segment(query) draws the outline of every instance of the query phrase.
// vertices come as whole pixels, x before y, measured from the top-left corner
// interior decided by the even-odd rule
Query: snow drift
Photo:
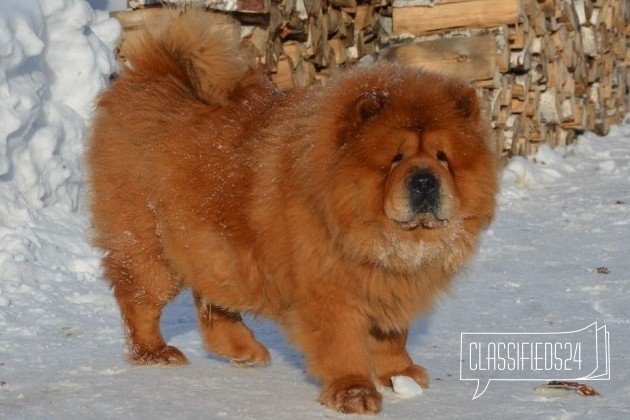
[[[8,328],[31,309],[22,298],[31,290],[39,289],[52,279],[61,279],[67,275],[74,277],[85,271],[95,272],[97,257],[84,241],[66,241],[64,237],[85,231],[85,219],[80,214],[82,171],[82,155],[94,99],[101,89],[107,86],[110,76],[117,68],[113,53],[121,32],[119,24],[104,12],[94,12],[84,0],[3,0],[0,4],[0,295],[0,328]],[[74,261],[71,255],[81,255]],[[30,329],[24,328],[23,333],[28,334]]]

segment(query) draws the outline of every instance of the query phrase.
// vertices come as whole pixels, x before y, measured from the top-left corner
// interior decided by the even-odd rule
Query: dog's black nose
[[[424,213],[435,212],[439,206],[439,194],[440,184],[438,179],[433,172],[427,169],[420,169],[413,173],[409,180],[408,187],[410,206],[414,213]]]

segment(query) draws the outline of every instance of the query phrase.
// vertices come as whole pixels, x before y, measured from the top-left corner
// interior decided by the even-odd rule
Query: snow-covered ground
[[[82,0],[0,0],[0,419],[82,418],[187,418],[282,419],[343,417],[315,403],[319,386],[305,376],[301,355],[286,345],[281,332],[269,321],[249,319],[260,340],[270,348],[273,361],[268,368],[238,369],[203,352],[189,295],[185,293],[165,312],[164,329],[168,341],[184,350],[192,363],[181,368],[151,368],[130,366],[122,359],[124,341],[117,307],[101,275],[98,252],[86,243],[87,217],[81,201],[82,155],[93,99],[115,69],[111,52],[120,28],[103,13],[96,13]],[[429,369],[432,387],[414,398],[403,399],[386,390],[383,417],[400,419],[425,418],[630,418],[630,249],[630,123],[615,127],[607,137],[583,136],[573,148],[552,151],[544,147],[533,162],[515,158],[505,171],[498,218],[485,237],[478,257],[435,311],[417,323],[410,337],[410,354]],[[547,332],[576,330],[595,322],[606,324],[610,335],[611,380],[589,382],[603,395],[599,397],[543,397],[532,390],[542,382],[492,382],[484,395],[472,401],[476,383],[459,380],[461,332]],[[596,272],[598,267],[607,267],[608,274]]]

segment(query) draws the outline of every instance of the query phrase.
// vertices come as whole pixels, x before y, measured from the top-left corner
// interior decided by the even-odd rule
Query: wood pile
[[[336,69],[353,64],[361,57],[374,53],[378,50],[379,9],[382,0],[128,0],[132,12],[120,12],[113,14],[122,22],[126,37],[135,36],[145,25],[153,25],[169,13],[159,7],[162,3],[200,6],[212,11],[228,12],[240,21],[244,45],[264,66],[279,87],[285,89],[324,82]],[[121,54],[124,59],[124,39]]]
[[[526,155],[533,153],[541,143],[558,146],[569,144],[581,132],[589,130],[604,135],[612,124],[620,122],[628,109],[628,50],[627,46],[629,1],[625,0],[192,0],[206,9],[233,14],[240,23],[245,48],[262,63],[276,84],[283,89],[323,82],[339,68],[346,67],[360,60],[388,60],[439,71],[465,78],[477,87],[493,126],[493,143],[499,156]],[[157,0],[128,0],[133,11],[115,14],[123,24],[127,38],[164,17],[164,10],[152,6]],[[191,0],[171,0],[172,3],[191,3]],[[119,54],[124,58],[124,40]]]

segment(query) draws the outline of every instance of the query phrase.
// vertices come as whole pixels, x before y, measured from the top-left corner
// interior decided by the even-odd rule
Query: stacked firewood
[[[121,12],[113,14],[122,22],[127,38],[136,36],[144,26],[154,25],[170,12],[160,7],[163,3],[196,7],[204,7],[211,11],[230,12],[240,23],[244,45],[266,69],[276,84],[282,89],[305,86],[315,83],[322,83],[338,69],[355,63],[359,58],[376,52],[379,47],[379,12],[381,0],[354,0],[128,0],[132,12]],[[120,54],[124,59],[124,39]]]
[[[459,76],[476,85],[493,126],[493,143],[499,156],[532,154],[542,142],[555,146],[568,144],[581,132],[590,131],[605,135],[611,125],[620,121],[628,109],[627,30],[627,0],[192,0],[206,9],[233,14],[240,23],[244,46],[266,69],[275,83],[283,89],[325,82],[337,69],[355,64],[359,60],[388,60]],[[129,0],[132,11],[117,14],[125,29],[125,38],[133,37],[145,27],[163,19],[165,11],[151,6],[157,0]],[[171,3],[191,3],[191,0],[170,0]],[[124,40],[119,54],[124,59]]]
[[[399,39],[409,36],[413,41],[382,50],[381,57],[458,74],[472,81],[480,90],[493,124],[497,151],[502,154],[530,154],[543,142],[553,146],[569,144],[579,133],[586,130],[604,135],[612,124],[620,121],[627,110],[627,89],[626,0],[394,0],[391,33]]]

